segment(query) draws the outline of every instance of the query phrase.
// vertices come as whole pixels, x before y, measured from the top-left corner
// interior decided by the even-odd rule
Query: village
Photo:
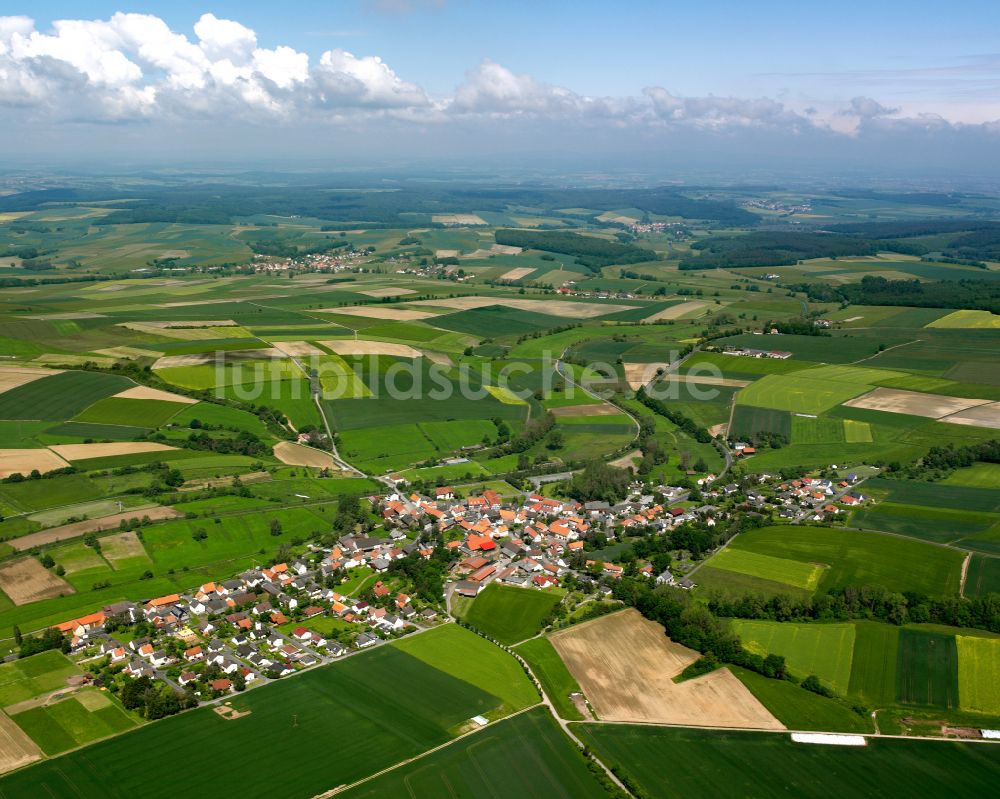
[[[656,569],[651,559],[624,564],[594,555],[606,544],[663,535],[689,524],[710,530],[739,512],[799,522],[832,521],[843,510],[867,500],[856,488],[862,479],[853,474],[837,479],[804,476],[787,481],[766,473],[723,485],[711,473],[698,480],[695,489],[633,482],[628,499],[617,503],[563,499],[534,493],[507,499],[491,488],[464,497],[453,486],[436,487],[430,496],[409,492],[402,477],[390,478],[395,490],[366,498],[382,525],[363,534],[342,535],[332,548],[309,544],[299,557],[198,586],[190,592],[106,605],[89,615],[55,624],[63,649],[100,676],[93,680],[117,692],[131,679],[156,682],[187,700],[181,707],[190,707],[300,672],[397,638],[450,622],[453,598],[473,599],[492,583],[534,591],[570,588],[589,599],[609,597],[612,583],[627,573],[665,585],[691,590],[699,561],[686,551],[673,551],[668,568]],[[416,597],[417,590],[394,565],[407,559],[418,563],[438,560],[445,574],[442,597]],[[360,572],[367,576],[347,594],[345,579]],[[753,448],[739,441],[735,450],[752,458]]]

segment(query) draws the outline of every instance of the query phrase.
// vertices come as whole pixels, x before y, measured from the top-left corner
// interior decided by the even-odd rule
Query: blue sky
[[[450,123],[470,132],[479,120],[482,140],[558,138],[559,127],[578,141],[580,124],[592,131],[593,147],[606,147],[610,130],[623,131],[623,141],[648,142],[682,134],[745,135],[748,145],[764,129],[827,141],[831,133],[845,137],[936,135],[994,135],[1000,112],[1000,3],[981,0],[838,2],[594,2],[435,0],[287,0],[283,2],[148,2],[7,0],[0,14],[29,16],[31,22],[0,23],[0,68],[10,59],[0,95],[20,123],[56,141],[55,125],[142,124],[162,136],[198,126],[219,110],[226,125],[239,121],[249,147],[295,119],[302,142],[332,135],[345,146],[371,137],[429,135]],[[52,28],[56,20],[77,20],[75,38]],[[217,24],[194,29],[207,13]]]
[[[398,73],[438,94],[452,90],[466,70],[486,57],[582,94],[632,94],[651,84],[663,84],[682,94],[771,94],[790,88],[820,97],[839,95],[850,97],[875,83],[893,97],[913,94],[916,78],[892,72],[967,66],[1000,50],[1000,3],[982,0],[950,2],[877,0],[824,3],[759,0],[752,2],[567,2],[510,0],[488,3],[471,0],[444,2],[353,2],[349,0],[290,0],[286,2],[62,2],[35,0],[16,9],[17,2],[5,3],[11,13],[25,13],[44,24],[60,18],[106,18],[121,10],[158,15],[174,30],[190,34],[195,21],[205,12],[237,20],[256,31],[263,46],[288,45],[313,55],[334,47],[384,57]],[[947,100],[950,82],[935,92]],[[873,82],[869,71],[888,72]]]

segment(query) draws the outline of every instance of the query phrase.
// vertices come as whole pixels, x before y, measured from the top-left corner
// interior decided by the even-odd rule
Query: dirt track
[[[592,404],[567,406],[552,408],[551,412],[554,417],[565,417],[569,418],[578,417],[601,416],[613,416],[623,413],[620,409],[609,403],[596,403]]]
[[[117,528],[122,520],[147,517],[153,520],[171,519],[183,515],[171,507],[150,507],[152,508],[137,509],[107,516],[55,527],[10,540],[6,543],[17,551],[26,551],[36,546],[40,546],[78,537],[90,532],[98,532]]]

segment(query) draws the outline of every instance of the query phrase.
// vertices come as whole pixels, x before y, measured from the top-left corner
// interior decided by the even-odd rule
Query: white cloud
[[[397,109],[429,106],[429,101],[423,90],[415,84],[404,81],[376,55],[359,58],[347,51],[337,49],[325,52],[321,55],[318,67],[312,73],[319,102],[324,106],[366,106],[374,108]]]
[[[722,96],[684,97],[662,86],[649,86],[636,96],[593,97],[516,72],[490,59],[472,68],[450,96],[431,98],[421,86],[398,75],[382,57],[331,49],[314,58],[289,46],[262,47],[255,31],[236,21],[203,14],[188,33],[173,31],[159,16],[118,12],[106,20],[60,20],[44,31],[26,16],[0,17],[0,107],[18,108],[17,123],[163,121],[166,128],[192,120],[257,125],[335,125],[357,132],[373,117],[432,126],[448,121],[521,120],[526,128],[541,121],[569,132],[603,129],[612,133],[628,128],[651,138],[673,131],[691,131],[693,136],[731,131],[799,134],[811,131],[840,137],[886,136],[896,132],[925,135],[964,127],[959,121],[942,118],[930,105],[893,108],[862,95],[845,102],[808,98],[796,109],[790,100]],[[990,109],[970,104],[977,131],[996,135],[999,125]],[[383,9],[412,10],[422,3],[389,1]]]

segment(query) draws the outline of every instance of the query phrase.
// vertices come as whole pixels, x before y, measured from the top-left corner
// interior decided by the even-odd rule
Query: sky
[[[202,160],[272,158],[342,160],[540,158],[619,159],[756,164],[768,168],[813,162],[848,169],[1000,170],[995,154],[1000,143],[1000,3],[980,0],[811,3],[779,0],[676,2],[409,0],[303,0],[226,2],[87,0],[6,0],[0,9],[0,159],[39,158]]]

